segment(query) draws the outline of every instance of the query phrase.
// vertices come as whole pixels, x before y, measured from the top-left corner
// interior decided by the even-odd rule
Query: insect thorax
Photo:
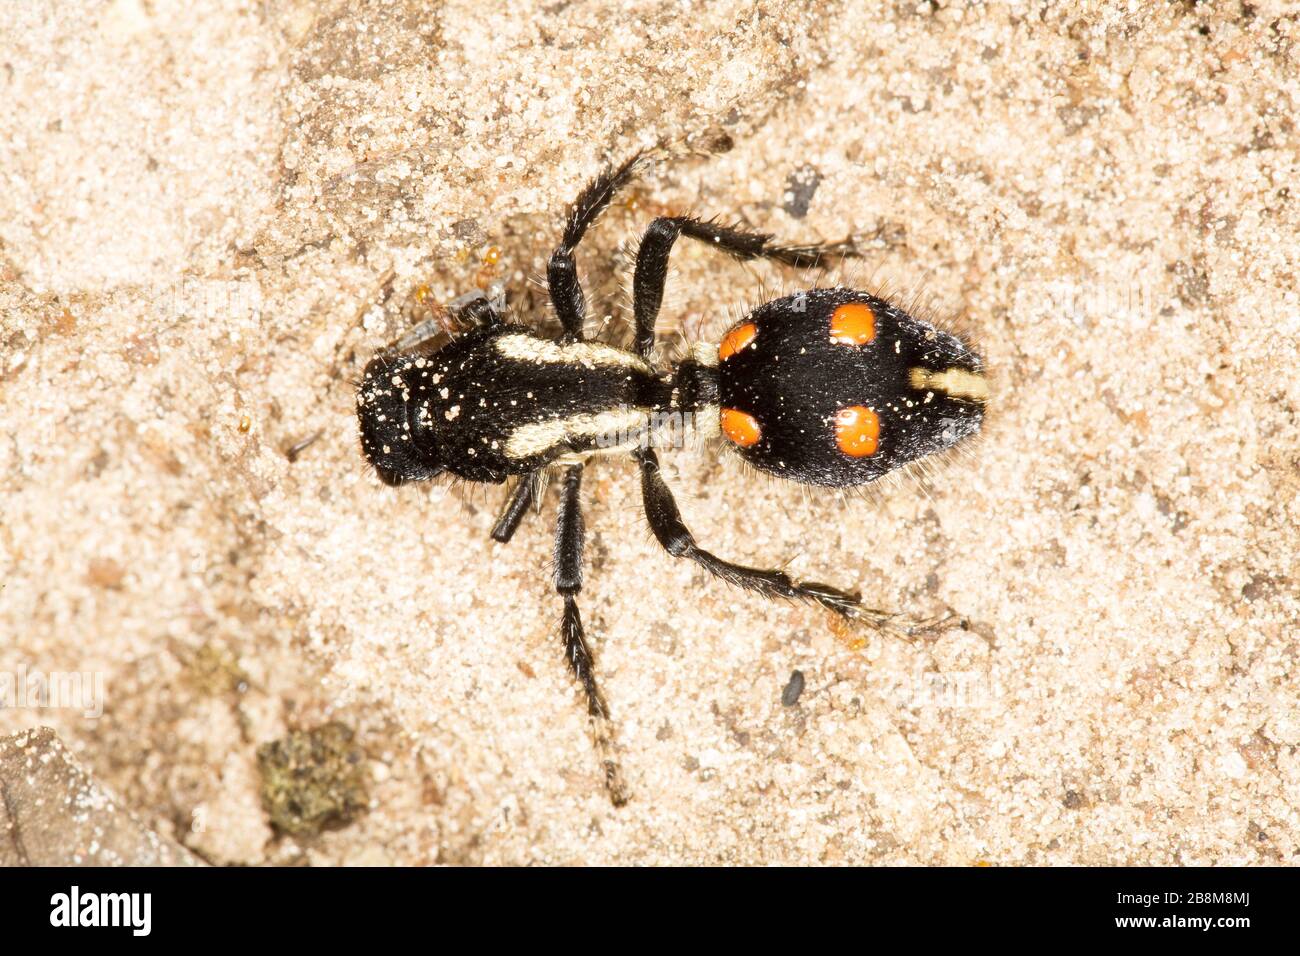
[[[647,430],[676,415],[690,414],[699,401],[717,393],[711,371],[686,362],[675,380],[657,373],[650,364],[626,350],[595,342],[559,342],[542,338],[522,326],[502,325],[477,329],[429,354],[413,353],[371,362],[359,394],[364,449],[380,472],[448,472],[470,480],[494,482],[553,463],[629,450],[645,442]]]

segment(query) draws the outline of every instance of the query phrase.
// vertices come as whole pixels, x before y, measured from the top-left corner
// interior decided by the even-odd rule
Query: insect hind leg
[[[673,495],[662,476],[657,456],[651,448],[636,453],[641,466],[644,506],[647,519],[656,538],[669,554],[691,560],[724,581],[767,597],[806,601],[827,608],[846,620],[909,639],[942,629],[961,620],[957,615],[949,614],[930,619],[914,620],[869,607],[862,602],[860,595],[815,582],[797,582],[783,571],[754,568],[727,561],[698,546],[693,535],[683,520]]]

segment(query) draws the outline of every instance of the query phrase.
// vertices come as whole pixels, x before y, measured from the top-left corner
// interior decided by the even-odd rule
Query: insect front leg
[[[537,498],[543,472],[539,469],[523,476],[506,502],[491,532],[491,536],[495,541],[504,544],[511,540],[527,510]]]

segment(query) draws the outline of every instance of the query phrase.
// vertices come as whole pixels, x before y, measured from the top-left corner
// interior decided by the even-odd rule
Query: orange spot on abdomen
[[[756,325],[751,322],[746,322],[730,330],[723,338],[719,346],[719,360],[724,361],[745,348],[753,342],[758,333]]]
[[[841,452],[853,458],[870,456],[878,450],[880,428],[878,415],[872,410],[862,406],[847,406],[837,411],[834,422],[836,443]]]
[[[832,343],[841,345],[862,346],[874,340],[876,333],[875,316],[870,304],[853,302],[844,304],[836,308],[832,315],[830,325],[830,339]]]
[[[722,408],[721,413],[721,427],[724,434],[728,439],[739,447],[746,448],[751,447],[761,439],[761,429],[756,419],[750,414],[731,408]]]

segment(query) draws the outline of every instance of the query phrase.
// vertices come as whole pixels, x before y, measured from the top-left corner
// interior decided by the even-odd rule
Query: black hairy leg
[[[644,508],[649,525],[660,544],[670,555],[691,560],[726,582],[767,597],[806,601],[820,605],[851,621],[907,638],[911,638],[940,629],[959,620],[955,615],[949,614],[930,619],[912,620],[863,605],[860,595],[815,582],[796,582],[783,571],[758,569],[729,562],[698,546],[693,535],[684,523],[673,495],[662,476],[657,455],[652,448],[635,453],[641,468]]]
[[[511,540],[527,510],[536,500],[542,477],[542,470],[538,469],[523,476],[506,502],[491,532],[491,536],[495,541],[504,544]]]
[[[585,530],[581,512],[580,492],[583,465],[567,467],[562,481],[557,519],[554,561],[554,584],[565,602],[561,630],[566,658],[574,675],[584,689],[594,740],[603,771],[606,788],[615,806],[626,804],[628,798],[614,750],[612,727],[609,720],[609,709],[595,678],[594,663],[586,637],[576,599],[582,587],[582,568]]]
[[[638,153],[617,168],[608,168],[584,188],[575,202],[568,217],[560,245],[555,249],[550,258],[547,271],[548,291],[568,341],[582,341],[585,315],[585,298],[577,274],[574,252],[587,231],[609,204],[616,192],[631,180],[643,156]]]
[[[831,243],[803,245],[775,245],[770,234],[747,231],[689,217],[662,217],[654,220],[645,232],[637,255],[633,286],[637,355],[649,359],[654,344],[655,326],[663,298],[671,249],[679,236],[685,236],[711,245],[740,260],[767,259],[797,268],[822,268],[842,259],[859,255],[855,244],[849,239]]]

